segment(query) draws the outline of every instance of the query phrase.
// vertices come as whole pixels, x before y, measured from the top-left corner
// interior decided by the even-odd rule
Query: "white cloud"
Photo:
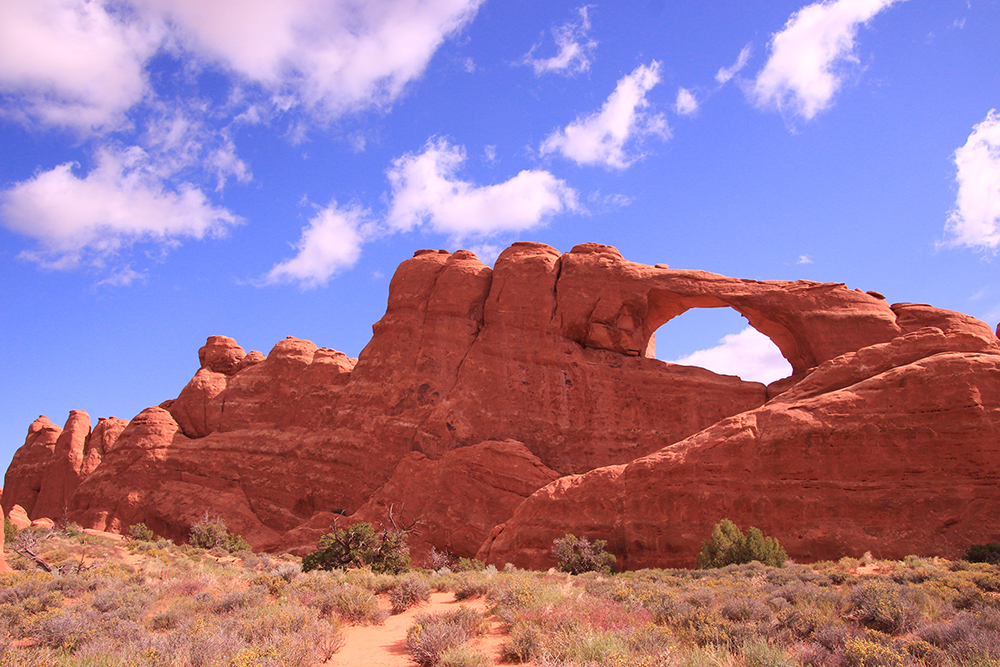
[[[99,264],[119,249],[136,242],[149,241],[172,244],[185,237],[200,239],[208,235],[217,235],[238,222],[237,216],[222,208],[212,206],[202,191],[188,182],[171,188],[158,173],[145,151],[135,146],[124,150],[100,149],[95,166],[85,177],[76,176],[73,163],[65,163],[17,184],[0,195],[0,212],[7,228],[39,241],[41,252],[24,252],[22,256],[53,268],[71,268],[84,259]]]
[[[295,257],[274,266],[265,277],[265,284],[289,282],[298,282],[301,286],[310,288],[325,285],[336,272],[352,267],[360,256],[361,246],[375,231],[368,211],[358,206],[339,207],[335,201],[328,206],[319,211],[302,231],[302,235],[296,247],[298,252]]]
[[[0,92],[11,96],[6,114],[25,122],[38,122],[84,130],[115,130],[127,124],[126,112],[155,96],[146,67],[150,58],[164,48],[185,66],[197,69],[213,62],[235,73],[248,91],[267,97],[267,106],[283,112],[299,105],[323,121],[361,108],[386,105],[398,97],[408,83],[421,76],[440,43],[472,21],[482,0],[211,0],[114,0],[0,0]]]
[[[407,154],[395,160],[387,173],[392,187],[391,204],[387,220],[389,227],[396,231],[408,231],[426,224],[434,231],[461,239],[467,236],[520,231],[536,227],[555,214],[578,208],[576,191],[547,171],[524,170],[506,182],[494,185],[480,186],[458,179],[455,174],[466,160],[465,150],[439,138],[430,140],[420,154]]]
[[[152,25],[137,19],[129,11],[113,11],[103,2],[75,0],[0,0],[0,91],[9,94],[9,105],[4,113],[21,121],[68,127],[85,132],[103,129],[115,129],[126,123],[125,112],[143,99],[148,90],[143,64],[159,46],[162,31]]]
[[[800,255],[798,261],[795,263],[802,265],[812,264],[813,260],[807,255]]]
[[[697,112],[699,105],[697,100],[691,92],[685,88],[681,87],[678,91],[675,107],[676,112],[681,115],[692,115]]]
[[[749,43],[741,50],[736,62],[732,66],[720,68],[716,74],[715,79],[720,85],[724,85],[729,81],[740,71],[745,67],[752,53],[752,48]]]
[[[831,100],[842,84],[845,64],[857,64],[857,58],[854,54],[855,38],[860,25],[865,24],[877,14],[900,0],[838,0],[818,2],[807,6],[792,14],[782,31],[774,35],[771,42],[769,59],[747,92],[754,104],[762,108],[775,108],[782,112],[789,111],[809,121],[819,112],[829,107]]]
[[[642,65],[620,80],[600,111],[573,121],[564,129],[556,131],[544,140],[540,148],[541,155],[557,152],[581,165],[602,164],[610,168],[625,169],[639,157],[625,153],[625,146],[630,140],[648,135],[669,136],[669,130],[664,116],[650,114],[644,110],[649,104],[646,98],[647,92],[660,82],[660,62],[653,61],[650,65]]]
[[[669,363],[703,367],[719,374],[736,375],[746,381],[762,382],[766,384],[788,376],[792,371],[791,367],[771,340],[751,327],[746,327],[742,332],[725,336],[716,347],[698,351]]]
[[[406,84],[422,75],[433,54],[445,39],[466,25],[475,15],[482,0],[284,0],[277,2],[270,0],[134,0],[152,14],[166,16],[178,29],[177,39],[191,52],[220,63],[270,91],[286,106],[301,104],[324,117],[332,117],[367,106],[387,104],[401,94]]]
[[[994,249],[1000,246],[1000,116],[992,109],[983,121],[975,126],[965,145],[955,151],[954,158],[957,169],[958,192],[955,205],[950,214],[946,229],[953,237],[951,244]]]
[[[543,59],[537,59],[533,57],[537,44],[523,58],[522,63],[532,66],[536,75],[552,72],[573,75],[589,70],[593,53],[598,43],[588,38],[588,34],[591,28],[587,5],[577,9],[580,16],[578,21],[571,21],[553,30],[553,35],[559,50],[555,56]]]

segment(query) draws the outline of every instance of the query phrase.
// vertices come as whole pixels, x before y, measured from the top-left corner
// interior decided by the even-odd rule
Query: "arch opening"
[[[742,380],[767,384],[792,375],[792,367],[772,340],[755,329],[733,307],[695,307],[673,317],[657,328],[651,337],[651,345],[655,347],[655,358],[665,362],[705,368],[718,374],[739,376]]]

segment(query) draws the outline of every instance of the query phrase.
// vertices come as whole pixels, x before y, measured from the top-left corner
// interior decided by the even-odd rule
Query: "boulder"
[[[27,528],[31,526],[31,522],[24,508],[19,505],[14,505],[8,513],[8,517],[12,524],[19,530]]]

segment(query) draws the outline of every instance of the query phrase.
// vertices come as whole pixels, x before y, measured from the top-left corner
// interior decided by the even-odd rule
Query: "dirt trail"
[[[455,609],[461,605],[481,612],[486,610],[486,603],[481,598],[456,602],[453,593],[433,593],[429,601],[412,608],[401,614],[389,616],[382,625],[358,626],[348,626],[341,629],[346,644],[326,663],[327,667],[411,667],[415,664],[410,659],[405,646],[407,631],[417,613],[441,613]],[[491,619],[491,629],[489,634],[473,643],[479,650],[493,659],[494,663],[499,664],[500,646],[504,637],[495,619]]]

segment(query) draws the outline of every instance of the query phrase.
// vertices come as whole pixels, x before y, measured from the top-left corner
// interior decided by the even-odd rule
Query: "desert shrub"
[[[542,639],[541,634],[537,628],[527,623],[519,623],[510,628],[509,637],[501,646],[501,657],[506,662],[527,662],[538,654],[542,645]]]
[[[468,640],[484,632],[486,628],[483,617],[477,612],[463,606],[456,610],[440,614],[418,614],[415,618],[414,624],[408,629],[406,643],[407,649],[413,659],[418,665],[427,666],[440,664],[442,656],[445,652],[465,644]]]
[[[48,617],[40,623],[35,635],[41,645],[69,652],[73,652],[86,642],[95,631],[95,619],[93,614],[82,614],[73,610],[68,610],[61,613],[57,613]]]
[[[795,662],[789,658],[781,647],[768,642],[762,638],[754,638],[744,643],[740,649],[740,654],[746,667],[795,667]]]
[[[983,608],[975,611],[962,611],[950,621],[939,622],[923,628],[916,632],[919,638],[942,650],[954,660],[979,660],[983,661],[1000,658],[1000,612],[994,609]]]
[[[129,526],[128,533],[128,537],[132,540],[142,542],[152,542],[156,541],[157,537],[154,532],[145,525],[145,523],[138,523]]]
[[[243,608],[261,604],[264,598],[263,593],[260,589],[252,588],[248,589],[242,589],[232,590],[226,593],[220,598],[211,600],[210,610],[217,614],[223,614],[230,613]]]
[[[844,643],[842,653],[845,667],[904,667],[907,663],[907,655],[897,648],[879,641],[876,637],[869,635],[848,638]]]
[[[439,663],[441,667],[485,667],[494,665],[493,660],[483,654],[464,644],[444,651],[440,655],[440,661]]]
[[[390,590],[389,597],[393,614],[401,613],[418,602],[427,601],[430,596],[430,585],[420,576],[411,574],[401,579],[394,589]]]
[[[324,573],[314,571],[299,576],[286,589],[287,593],[302,604],[317,610],[321,618],[338,617],[346,622],[354,624],[381,624],[388,614],[381,608],[375,595],[368,589],[360,585],[340,581]]]
[[[4,539],[5,547],[9,547],[15,539],[17,532],[16,526],[11,522],[9,518],[5,516],[4,519]]]
[[[460,575],[455,579],[453,586],[454,593],[456,600],[462,600],[486,595],[489,589],[490,583],[482,574],[474,572],[468,572]]]
[[[758,600],[747,596],[737,596],[723,603],[720,611],[723,617],[729,620],[738,622],[745,621],[757,621],[769,618],[770,612],[765,604]]]
[[[429,551],[427,559],[428,565],[431,569],[436,571],[446,568],[453,571],[456,557],[448,551],[438,550],[436,547],[432,546]]]
[[[211,517],[207,511],[200,521],[191,527],[190,544],[197,548],[212,550],[219,550],[215,553],[225,554],[251,550],[249,544],[239,535],[228,530],[225,520],[220,517]]]
[[[855,587],[851,592],[849,598],[850,607],[849,612],[852,618],[868,628],[891,634],[898,634],[911,627],[915,619],[916,611],[904,597],[899,587],[890,581],[879,579],[865,582]]]
[[[605,551],[606,540],[596,540],[592,543],[585,537],[578,538],[571,534],[567,534],[562,538],[554,540],[551,552],[556,561],[560,571],[576,575],[586,572],[598,572],[613,573],[616,557],[612,554]]]
[[[966,560],[971,563],[983,563],[996,564],[1000,563],[1000,542],[992,542],[985,544],[974,544],[969,547],[966,557]]]
[[[370,567],[373,572],[398,574],[408,569],[410,561],[408,548],[406,544],[407,536],[406,531],[386,530],[377,531],[370,523],[358,523],[346,528],[340,528],[320,538],[317,550],[303,558],[302,567],[303,572],[318,569],[326,570]]]
[[[478,572],[484,570],[486,566],[483,561],[473,558],[460,557],[450,568],[455,572]]]
[[[702,549],[697,558],[697,565],[701,568],[718,568],[733,564],[749,563],[755,561],[774,567],[782,567],[787,559],[787,554],[774,537],[765,537],[759,529],[751,527],[745,535],[730,519],[722,519],[713,530],[710,540],[704,541]]]
[[[271,574],[283,580],[287,583],[292,582],[302,571],[300,564],[296,563],[281,563],[272,570]]]

